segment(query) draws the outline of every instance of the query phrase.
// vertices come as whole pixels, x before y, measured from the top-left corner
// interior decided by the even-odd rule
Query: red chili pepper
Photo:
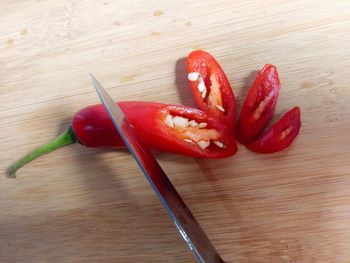
[[[189,107],[178,105],[167,105],[159,103],[149,102],[118,102],[120,106],[131,124],[149,147],[157,150],[173,152],[193,157],[212,158],[222,158],[231,156],[236,153],[237,147],[235,142],[226,125],[213,118],[208,116],[205,112]],[[17,170],[30,161],[42,155],[50,152],[68,144],[78,142],[87,147],[118,147],[125,146],[103,106],[100,104],[87,107],[79,111],[73,116],[71,125],[68,130],[49,143],[38,148],[15,163],[10,169],[10,174],[14,177]]]
[[[268,130],[262,134],[254,141],[245,145],[250,149],[255,152],[262,153],[273,153],[281,150],[289,146],[293,141],[298,134],[300,129],[301,124],[300,107],[295,107],[288,112],[276,123]]]
[[[234,129],[235,101],[235,97],[226,75],[220,65],[212,55],[202,50],[198,50],[190,53],[187,60],[187,68],[189,83],[197,105],[198,107],[209,115],[218,119],[225,123],[230,129]]]
[[[258,74],[255,81],[252,86],[243,105],[238,122],[237,137],[240,142],[245,144],[255,140],[271,119],[274,112],[277,100],[281,86],[277,70],[275,66],[268,63]]]

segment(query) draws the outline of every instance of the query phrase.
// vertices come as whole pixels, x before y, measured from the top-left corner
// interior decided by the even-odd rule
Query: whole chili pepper
[[[231,156],[235,154],[237,150],[237,146],[235,141],[226,125],[213,118],[208,116],[205,112],[194,108],[178,105],[169,105],[152,102],[117,102],[133,127],[149,147],[157,150],[177,153],[193,157],[208,158],[222,158]],[[26,164],[40,156],[53,151],[66,145],[78,142],[84,146],[89,147],[123,147],[124,143],[113,124],[103,106],[99,104],[84,108],[76,113],[72,119],[71,124],[67,130],[52,141],[39,147],[29,154],[23,157],[10,167],[9,172],[11,177],[14,177],[17,170]]]
[[[197,106],[209,115],[218,119],[225,123],[230,129],[234,129],[235,107],[235,97],[227,77],[220,65],[212,55],[202,50],[197,50],[189,53],[187,60],[187,68],[189,84],[192,90]]]

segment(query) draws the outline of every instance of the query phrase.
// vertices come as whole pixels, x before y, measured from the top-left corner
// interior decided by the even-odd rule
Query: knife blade
[[[195,256],[198,262],[207,263],[211,263],[224,262],[195,218],[180,196],[163,170],[142,140],[137,134],[129,122],[121,109],[113,100],[107,92],[90,72],[91,79],[101,101],[128,149],[133,156],[142,171],[148,180],[153,189],[183,238]]]

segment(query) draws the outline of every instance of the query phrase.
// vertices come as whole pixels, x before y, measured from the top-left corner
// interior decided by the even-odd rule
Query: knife
[[[90,77],[101,101],[128,149],[133,156],[137,163],[170,216],[178,230],[195,256],[198,262],[205,263],[213,263],[224,262],[221,258],[201,227],[168,178],[165,173],[144,143],[134,130],[121,109],[113,100],[104,88],[100,84],[90,72]]]

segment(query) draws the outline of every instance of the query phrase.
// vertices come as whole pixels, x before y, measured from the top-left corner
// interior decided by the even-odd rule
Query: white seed
[[[172,128],[174,127],[173,118],[171,115],[167,115],[165,121],[168,126]]]
[[[190,139],[184,139],[185,142],[186,140],[186,142],[194,144],[194,141]]]
[[[195,127],[199,125],[198,124],[195,120],[190,120],[192,121],[188,121],[190,122],[188,123],[191,127]]]
[[[207,92],[206,88],[202,93],[201,97],[202,97],[203,100],[206,96]]]
[[[201,128],[205,128],[207,125],[207,123],[199,123],[198,127]]]
[[[188,74],[188,79],[191,81],[197,81],[199,77],[199,73],[197,72],[192,72]]]
[[[222,148],[224,147],[224,144],[222,142],[215,140],[212,142],[219,147]]]
[[[206,89],[206,87],[203,79],[201,78],[199,78],[199,82],[197,86],[197,87],[200,93],[201,91],[201,93],[204,92]]]
[[[210,144],[210,141],[206,141],[200,140],[202,141],[198,141],[197,143],[200,148],[203,149],[207,148]]]
[[[176,128],[177,127],[182,128],[186,128],[188,125],[188,119],[186,118],[184,118],[180,116],[177,116],[173,117],[173,122]]]
[[[216,105],[216,108],[223,112],[225,112],[225,110],[222,106],[218,105]]]

